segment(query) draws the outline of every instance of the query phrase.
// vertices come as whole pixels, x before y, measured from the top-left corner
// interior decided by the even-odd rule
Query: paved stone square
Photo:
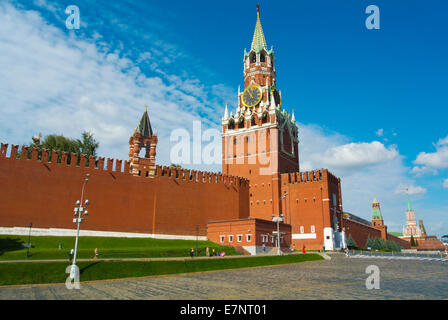
[[[332,260],[307,262],[287,265],[252,268],[143,278],[137,279],[81,282],[81,290],[69,290],[63,285],[37,285],[0,288],[0,299],[147,299],[194,299],[240,300],[249,299],[253,300],[312,299],[348,299],[352,300],[363,299],[448,299],[448,261],[412,261],[377,259],[349,258],[339,254],[332,254]],[[370,265],[377,265],[380,271],[380,290],[367,290],[365,283],[368,276],[365,268]]]

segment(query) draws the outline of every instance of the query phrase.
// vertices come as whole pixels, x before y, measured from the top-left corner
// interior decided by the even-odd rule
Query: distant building
[[[410,242],[411,243],[413,239],[416,245],[411,247],[414,249],[421,250],[443,250],[447,247],[435,236],[428,236],[425,229],[422,218],[421,220],[420,218],[418,226],[415,218],[415,214],[411,203],[409,194],[406,188],[406,197],[407,201],[406,212],[406,224],[403,228],[403,235],[399,237]]]

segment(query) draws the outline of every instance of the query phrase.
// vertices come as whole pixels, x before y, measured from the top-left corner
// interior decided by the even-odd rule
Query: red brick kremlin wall
[[[345,229],[346,237],[348,239],[350,235],[355,241],[358,247],[366,248],[366,243],[369,237],[372,238],[383,238],[384,240],[393,241],[400,245],[403,249],[409,249],[411,244],[407,241],[394,236],[390,234],[386,234],[386,240],[382,235],[382,231],[373,227],[360,223],[356,221],[350,220],[343,218],[343,225]]]
[[[76,167],[76,155],[72,155],[71,163],[67,164],[68,153],[61,153],[61,164],[54,161],[58,156],[57,151],[52,152],[51,162],[48,161],[49,155],[47,151],[42,151],[42,157],[38,161],[38,149],[28,150],[27,146],[22,148],[22,155],[31,152],[31,160],[24,156],[17,160],[18,146],[13,145],[7,158],[8,144],[1,144],[0,157],[0,227],[27,227],[31,221],[36,228],[74,228],[73,217],[73,210],[76,200],[80,199],[82,183],[87,173],[91,174],[86,186],[84,199],[88,199],[92,203],[88,208],[89,214],[81,227],[85,230],[150,233],[176,235],[196,235],[196,225],[199,225],[199,236],[206,236],[206,223],[210,221],[247,218],[249,214],[249,184],[246,179],[218,174],[198,171],[157,166],[155,177],[135,176],[129,173],[129,161],[91,157],[87,168],[86,165],[87,157],[81,154],[80,165]],[[97,159],[98,166],[94,167]]]

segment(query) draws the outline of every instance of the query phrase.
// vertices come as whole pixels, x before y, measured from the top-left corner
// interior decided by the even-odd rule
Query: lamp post
[[[288,193],[285,192],[284,196],[280,197],[277,205],[278,211],[278,212],[276,217],[273,213],[272,216],[272,220],[273,222],[277,222],[277,255],[280,255],[280,235],[279,224],[282,220],[283,222],[283,214],[280,214],[279,205],[280,201],[284,199],[285,199],[288,194]]]
[[[79,238],[80,224],[88,214],[88,210],[83,210],[90,204],[89,200],[85,200],[84,204],[84,208],[82,205],[83,205],[83,196],[85,185],[87,184],[90,174],[87,174],[82,186],[81,199],[76,201],[74,211],[74,217],[73,222],[78,224],[77,225],[77,231],[75,243],[75,248],[72,266],[71,272],[70,274],[71,278],[75,278],[76,272],[76,262],[78,246]]]
[[[198,237],[199,225],[196,225],[196,256],[198,256]]]
[[[29,227],[29,234],[28,243],[26,256],[28,259],[29,255],[29,250],[31,245],[30,243],[30,239],[32,224],[32,222],[30,222]]]

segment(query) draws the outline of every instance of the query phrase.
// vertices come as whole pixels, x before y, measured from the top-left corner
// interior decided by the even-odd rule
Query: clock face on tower
[[[253,107],[255,106],[261,101],[262,97],[262,91],[260,87],[255,85],[252,85],[245,89],[245,90],[242,95],[242,103],[247,107]]]

